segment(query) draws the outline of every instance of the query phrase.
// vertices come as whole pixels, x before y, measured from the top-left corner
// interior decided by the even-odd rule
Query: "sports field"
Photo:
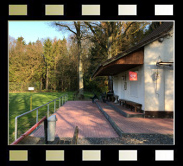
[[[15,137],[15,132],[14,134],[15,128],[15,117],[21,114],[30,110],[30,99],[32,95],[32,109],[33,109],[49,102],[63,95],[68,94],[68,100],[73,100],[73,96],[74,92],[45,92],[39,93],[28,92],[24,93],[9,93],[9,144],[10,144],[14,141]],[[36,123],[36,111],[33,112],[28,114],[18,119],[18,137],[30,128]],[[43,106],[45,107],[40,108],[38,114],[38,120],[40,120],[43,116],[47,115],[47,106]],[[54,102],[51,102],[49,106],[50,113],[51,115],[54,111]],[[93,96],[93,94],[89,92],[85,92],[84,95],[85,95],[85,99],[89,99],[89,97]],[[56,103],[56,108],[60,107],[59,106],[59,100],[57,100]]]

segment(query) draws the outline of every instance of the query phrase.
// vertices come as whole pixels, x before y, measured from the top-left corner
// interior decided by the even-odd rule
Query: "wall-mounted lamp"
[[[159,61],[161,62],[157,62],[156,65],[159,66],[172,66],[173,64],[173,62],[167,62]]]
[[[164,39],[163,37],[162,37],[157,40],[161,43],[162,43]]]

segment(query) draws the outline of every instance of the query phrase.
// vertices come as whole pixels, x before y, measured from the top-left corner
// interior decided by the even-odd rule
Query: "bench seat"
[[[132,101],[131,101],[123,99],[120,99],[118,100],[121,106],[121,103],[123,103],[123,105],[127,105],[132,106],[131,109],[131,111],[133,106],[135,108],[135,112],[137,112],[137,108],[141,110],[142,106],[143,105]]]

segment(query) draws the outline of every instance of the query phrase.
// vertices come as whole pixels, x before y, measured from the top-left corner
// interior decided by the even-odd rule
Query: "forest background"
[[[94,79],[91,79],[92,74],[96,69],[99,64],[108,59],[119,54],[137,44],[140,40],[159,26],[163,22],[140,22],[126,21],[110,22],[94,21],[86,22],[82,21],[52,22],[50,20],[50,28],[54,28],[61,33],[69,33],[69,37],[61,39],[55,38],[52,40],[47,38],[33,42],[26,43],[23,36],[21,36],[16,39],[10,36],[9,37],[9,92],[23,92],[28,91],[28,87],[34,87],[36,92],[43,92],[76,91],[82,88],[86,91],[95,92],[99,93],[108,91],[108,77],[98,77]]]

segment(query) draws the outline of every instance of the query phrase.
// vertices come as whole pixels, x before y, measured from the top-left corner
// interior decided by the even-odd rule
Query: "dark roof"
[[[161,25],[148,35],[144,37],[141,41],[134,46],[127,50],[107,60],[100,64],[96,70],[93,74],[92,76],[92,78],[97,71],[98,71],[101,66],[104,66],[119,59],[124,56],[128,55],[129,53],[133,53],[132,52],[137,50],[154,41],[160,38],[161,37],[165,36],[172,28],[173,26],[173,22],[165,22],[161,24]]]
[[[127,50],[109,59],[102,63],[104,65],[109,62],[116,60],[125,55],[127,55],[127,54],[132,52],[148,44],[149,43],[150,43],[165,35],[166,34],[170,31],[173,25],[173,22],[163,22],[165,23],[161,23],[163,24],[161,25],[148,35],[144,37],[141,41],[134,46]]]

